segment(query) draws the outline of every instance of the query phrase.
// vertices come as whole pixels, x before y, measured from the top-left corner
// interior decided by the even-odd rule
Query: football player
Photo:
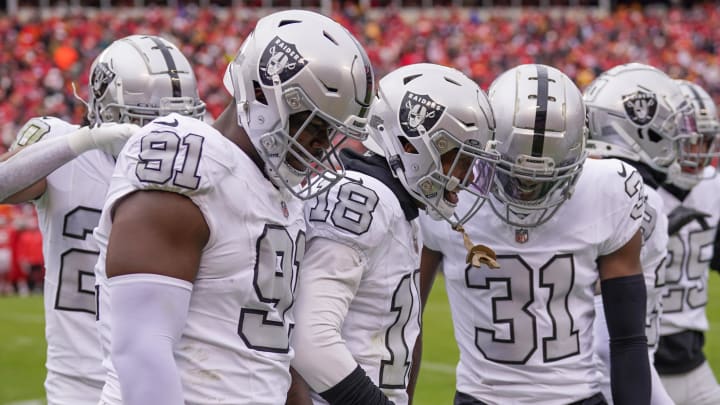
[[[647,184],[654,184],[664,203],[664,208],[669,220],[668,230],[669,240],[659,344],[655,357],[655,366],[670,397],[678,404],[715,404],[720,396],[720,388],[703,354],[704,334],[708,327],[706,315],[708,268],[711,262],[720,214],[720,182],[709,162],[718,155],[718,119],[716,109],[711,98],[701,87],[681,80],[672,95],[656,92],[652,78],[659,76],[651,67],[634,64],[606,72],[604,86],[598,89],[595,103],[606,112],[606,124],[600,128],[598,139],[606,144],[602,147],[632,162],[642,172]]]
[[[204,115],[205,107],[198,95],[196,79],[189,62],[175,45],[160,37],[144,35],[134,35],[114,41],[94,61],[90,70],[88,116],[91,127],[80,127],[53,117],[33,118],[20,130],[9,159],[0,164],[0,200],[7,203],[33,202],[37,210],[43,241],[45,268],[44,296],[47,349],[47,374],[45,385],[48,404],[98,404],[105,377],[100,344],[95,323],[96,309],[94,268],[99,252],[91,231],[97,226],[117,155],[127,139],[138,126],[172,112],[198,117]],[[127,123],[114,126],[100,125],[105,123]]]
[[[306,238],[301,199],[311,198],[343,177],[334,148],[349,136],[363,141],[366,136],[366,118],[375,82],[366,53],[352,35],[335,21],[314,12],[289,10],[262,17],[226,70],[224,83],[234,99],[212,125],[175,114],[153,121],[130,139],[119,157],[96,234],[101,253],[95,273],[100,285],[99,303],[101,332],[116,372],[109,374],[102,400],[109,404],[176,404],[187,403],[284,404],[291,381],[289,368],[293,352],[289,342],[294,323],[292,308],[299,264],[305,252]]]
[[[632,167],[616,160],[586,160],[585,110],[579,89],[563,72],[545,65],[530,64],[512,68],[494,81],[488,93],[495,116],[497,149],[501,155],[490,199],[465,226],[472,240],[491,247],[497,254],[498,270],[480,268],[466,264],[463,244],[453,234],[420,218],[425,244],[421,268],[421,290],[426,300],[438,265],[442,261],[460,355],[457,371],[456,405],[499,403],[530,404],[605,404],[599,385],[593,346],[594,293],[596,281],[600,278],[611,343],[613,397],[618,404],[645,404],[649,402],[650,382],[644,327],[646,294],[640,263],[641,234],[639,230],[645,206],[642,179]],[[461,194],[458,209],[462,208],[465,200]]]
[[[668,235],[668,222],[662,199],[656,190],[661,185],[648,172],[647,167],[637,160],[630,158],[613,144],[602,140],[614,132],[617,136],[617,125],[632,125],[627,128],[642,127],[631,123],[640,119],[636,112],[641,111],[644,100],[651,100],[646,104],[648,111],[643,115],[648,130],[655,130],[666,139],[692,135],[692,133],[681,132],[678,126],[653,125],[650,121],[663,122],[675,114],[687,114],[687,104],[681,94],[679,86],[664,73],[650,66],[634,63],[616,67],[599,77],[589,86],[584,95],[588,116],[590,135],[588,147],[591,157],[616,157],[633,166],[643,175],[646,195],[645,211],[641,228],[643,232],[643,244],[641,259],[647,292],[646,326],[652,383],[651,404],[665,405],[674,403],[663,387],[653,362],[653,357],[658,345],[660,318],[662,314],[661,298],[664,292],[664,285]],[[601,366],[603,392],[608,395],[610,391],[610,371],[608,338],[601,298],[596,298],[595,343]],[[665,108],[657,110],[655,104],[657,99],[666,100]],[[631,90],[644,93],[654,97],[645,97]],[[625,119],[618,115],[622,110],[626,111]],[[653,116],[649,117],[649,111],[653,111]]]
[[[485,93],[471,80],[455,69],[432,64],[416,64],[397,69],[380,80],[378,94],[370,109],[369,153],[364,156],[345,149],[342,156],[348,175],[327,193],[306,204],[305,211],[308,229],[307,249],[299,279],[300,286],[296,306],[296,324],[292,341],[297,354],[292,364],[313,390],[314,404],[387,404],[389,400],[398,405],[409,404],[407,388],[412,352],[420,326],[419,275],[421,240],[418,221],[419,210],[424,209],[435,219],[445,219],[454,225],[464,223],[479,207],[486,193],[469,187],[473,179],[473,168],[476,164],[484,168],[476,184],[491,182],[498,153],[484,151],[494,132],[494,119]],[[469,209],[455,214],[460,189]]]

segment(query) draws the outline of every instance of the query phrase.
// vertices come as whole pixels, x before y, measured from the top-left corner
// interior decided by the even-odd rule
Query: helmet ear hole
[[[257,81],[253,80],[253,86],[254,90],[255,100],[267,106],[268,102],[266,97],[260,85]]]
[[[663,139],[662,135],[661,135],[651,128],[649,128],[648,131],[648,137],[651,142],[656,143],[660,142]]]
[[[403,146],[403,150],[407,153],[412,154],[420,154],[417,150],[407,138],[403,136],[399,136],[397,137],[401,145]]]

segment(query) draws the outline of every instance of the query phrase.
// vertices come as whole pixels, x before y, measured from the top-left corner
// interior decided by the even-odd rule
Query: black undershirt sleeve
[[[375,385],[359,365],[355,370],[335,386],[319,394],[324,399],[332,405],[394,405],[394,402],[390,401],[384,393]]]
[[[648,359],[647,340],[645,333],[645,324],[647,293],[642,274],[633,275],[605,280],[601,282],[602,295],[610,342],[611,384],[613,402],[617,405],[639,405],[650,404],[651,387],[650,364]]]

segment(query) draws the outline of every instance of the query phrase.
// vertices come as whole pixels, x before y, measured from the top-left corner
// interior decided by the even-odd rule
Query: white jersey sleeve
[[[46,138],[67,134],[80,127],[54,117],[34,117],[25,123],[18,133],[13,143],[10,148],[11,151],[20,147],[24,147],[30,145]]]
[[[393,229],[392,224],[393,217],[387,213],[392,213],[392,209],[387,206],[387,201],[380,198],[375,189],[366,183],[370,182],[374,183],[378,181],[368,176],[362,176],[358,173],[350,173],[347,178],[305,206],[305,216],[308,223],[308,238],[321,237],[337,240],[362,252],[375,248],[386,238],[388,229]]]
[[[608,176],[619,175],[624,181],[603,182],[601,178],[597,178],[598,186],[605,188],[605,192],[610,196],[600,209],[602,210],[608,226],[615,231],[611,238],[607,239],[600,247],[600,255],[604,256],[616,251],[625,245],[635,234],[640,227],[645,210],[645,195],[643,179],[639,172],[629,165],[618,160],[612,159],[601,160],[609,165],[609,170],[605,169],[601,173]],[[592,215],[596,207],[588,206],[588,214]],[[617,171],[613,174],[615,166]],[[623,190],[617,190],[619,186]]]
[[[298,282],[301,287],[296,295],[295,312],[296,325],[292,337],[292,344],[296,352],[292,365],[316,392],[323,392],[337,385],[357,367],[357,363],[347,347],[340,332],[352,301],[356,293],[367,264],[356,250],[344,244],[328,238],[314,238],[309,241]],[[323,361],[317,362],[320,357]]]
[[[210,180],[223,176],[220,172],[227,171],[229,164],[232,160],[230,153],[220,145],[206,142],[206,137],[189,131],[178,130],[166,123],[178,122],[174,114],[152,122],[143,128],[129,139],[118,158],[114,178],[120,179],[118,185],[125,183],[124,190],[161,190],[185,195],[202,208],[203,204],[203,197],[211,193],[216,185]],[[110,191],[117,193],[119,186]]]

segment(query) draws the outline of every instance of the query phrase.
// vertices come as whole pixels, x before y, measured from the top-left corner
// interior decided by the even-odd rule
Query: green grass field
[[[7,404],[19,401],[39,399],[44,396],[43,388],[45,349],[43,329],[43,309],[41,296],[29,298],[0,298],[0,370],[0,404]],[[415,405],[434,405],[451,404],[454,391],[454,367],[458,357],[458,351],[454,342],[450,313],[442,278],[438,278],[425,313],[424,357],[416,394]],[[711,276],[709,304],[707,308],[711,323],[711,330],[707,337],[706,354],[717,375],[720,379],[720,276],[714,272]]]

